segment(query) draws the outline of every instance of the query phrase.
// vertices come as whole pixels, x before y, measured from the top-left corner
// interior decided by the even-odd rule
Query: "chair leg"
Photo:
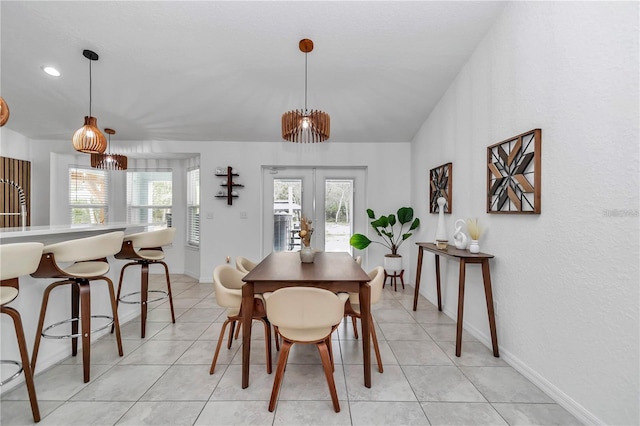
[[[370,325],[371,335],[378,365],[379,372],[383,374],[383,368],[379,347],[377,337],[373,320],[373,319],[370,315]]]
[[[240,330],[242,326],[242,322],[240,321],[238,321],[238,325],[236,329],[234,339],[237,340],[239,338]]]
[[[78,335],[80,316],[80,304],[79,287],[77,282],[72,282],[71,287],[71,318],[75,318],[76,320],[71,322],[71,334],[76,337],[71,337],[71,342],[72,356],[77,356],[77,352],[78,340],[77,335]]]
[[[91,333],[91,298],[89,282],[87,281],[81,281],[77,286],[79,290],[80,302],[80,311],[81,333],[83,361],[83,366],[84,382],[86,383],[90,381],[90,365]]]
[[[112,329],[115,329],[116,339],[118,350],[119,356],[123,356],[123,350],[119,320],[118,313],[117,300],[114,289],[113,282],[107,277],[102,277],[107,283],[108,288],[111,302],[113,322]]]
[[[231,326],[229,332],[228,340],[227,349],[231,349],[232,343],[232,338],[234,333],[234,329],[238,321],[236,320],[232,320],[230,324],[231,324]]]
[[[403,291],[405,289],[403,277],[404,271],[403,269],[400,274],[400,279],[401,281]]]
[[[272,373],[271,347],[271,325],[267,318],[263,318],[259,321],[263,322],[265,335],[265,347],[266,355],[267,373],[270,374]]]
[[[165,263],[166,262],[160,261],[155,262],[164,265],[167,288],[167,290],[169,301],[170,306],[172,321],[172,323],[175,323],[175,316],[171,289],[170,278],[167,264]]]
[[[335,368],[333,352],[332,346],[331,335],[325,339],[325,345],[326,343],[329,350],[329,355],[331,363],[332,371],[335,372]]]
[[[116,309],[119,305],[120,297],[123,284],[123,279],[124,273],[126,268],[130,266],[136,265],[139,263],[135,262],[131,262],[124,265],[121,270],[120,275],[117,292],[116,299]],[[111,333],[114,333],[115,327],[115,323],[114,323],[111,328]]]
[[[358,339],[359,337],[357,329],[357,320],[355,316],[351,316],[353,328],[354,330],[354,335],[355,339]]]
[[[279,351],[280,351],[280,336],[276,327],[274,325],[274,333],[276,350]]]
[[[226,328],[231,322],[235,322],[235,320],[228,318],[227,319],[223,324],[218,340],[218,341],[212,362],[210,369],[210,374],[214,374],[215,367],[217,362],[217,360],[221,346],[224,336]]]
[[[19,312],[12,308],[3,306],[0,311],[12,317],[17,338],[18,346],[20,352],[22,365],[33,417],[35,423],[40,421],[40,413],[34,385],[33,374],[27,352],[27,347],[21,319]]]
[[[286,365],[290,349],[293,343],[285,339],[283,339],[282,345],[275,376],[268,410],[272,413],[275,409],[276,404]]]
[[[148,291],[149,269],[149,263],[141,263],[141,290],[140,294],[141,300],[140,299],[141,307],[141,338],[145,338],[146,332],[146,323],[148,308]]]
[[[72,283],[72,281],[62,281],[51,284],[47,287],[44,292],[43,297],[38,324],[36,332],[32,356],[31,359],[31,371],[35,373],[36,367],[36,362],[43,331],[45,318],[50,294],[53,289],[61,285],[64,285]]]
[[[334,409],[336,413],[340,412],[340,408],[335,385],[331,363],[329,349],[324,341],[316,344],[318,348],[322,362],[325,375],[329,388]]]

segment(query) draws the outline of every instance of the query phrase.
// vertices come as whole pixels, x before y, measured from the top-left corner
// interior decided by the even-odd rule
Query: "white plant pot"
[[[386,273],[397,274],[403,270],[402,256],[400,255],[392,256],[394,255],[385,255],[384,260],[384,269],[388,272]]]

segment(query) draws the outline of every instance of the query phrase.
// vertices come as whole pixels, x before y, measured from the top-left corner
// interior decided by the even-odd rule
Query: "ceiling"
[[[95,51],[101,58],[92,64],[92,114],[98,118],[98,127],[112,127],[117,133],[111,138],[120,141],[159,140],[190,141],[281,141],[280,119],[283,112],[304,107],[304,55],[298,48],[299,39],[311,38],[316,46],[308,57],[308,108],[326,111],[331,115],[331,142],[411,142],[417,131],[502,10],[505,2],[471,1],[335,1],[159,1],[1,1],[0,6],[1,32],[0,93],[10,106],[11,116],[7,127],[33,140],[68,140],[89,112],[89,61],[82,54],[83,48]],[[57,78],[44,74],[42,66],[53,65],[63,74]]]

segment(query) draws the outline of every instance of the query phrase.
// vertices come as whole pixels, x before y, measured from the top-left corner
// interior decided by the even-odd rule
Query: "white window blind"
[[[166,222],[169,227],[172,225],[171,221],[172,199],[172,170],[167,170],[139,171],[135,170],[131,170],[127,172],[127,221],[135,223],[153,223]]]
[[[198,168],[187,171],[187,208],[188,212],[187,217],[187,244],[194,246],[199,246],[200,234],[200,169]]]
[[[107,221],[108,207],[108,176],[106,171],[75,166],[69,166],[69,194],[70,220],[71,224],[90,224],[103,223]]]

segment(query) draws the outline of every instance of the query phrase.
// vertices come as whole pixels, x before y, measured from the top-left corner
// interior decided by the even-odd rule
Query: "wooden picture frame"
[[[452,214],[452,163],[450,162],[429,170],[430,177],[429,184],[430,190],[429,199],[430,213],[439,213],[439,206],[437,202],[439,197],[444,197],[446,201],[444,208],[444,214]]]
[[[541,129],[534,129],[493,145],[487,147],[487,190],[486,213],[499,214],[541,214]]]

